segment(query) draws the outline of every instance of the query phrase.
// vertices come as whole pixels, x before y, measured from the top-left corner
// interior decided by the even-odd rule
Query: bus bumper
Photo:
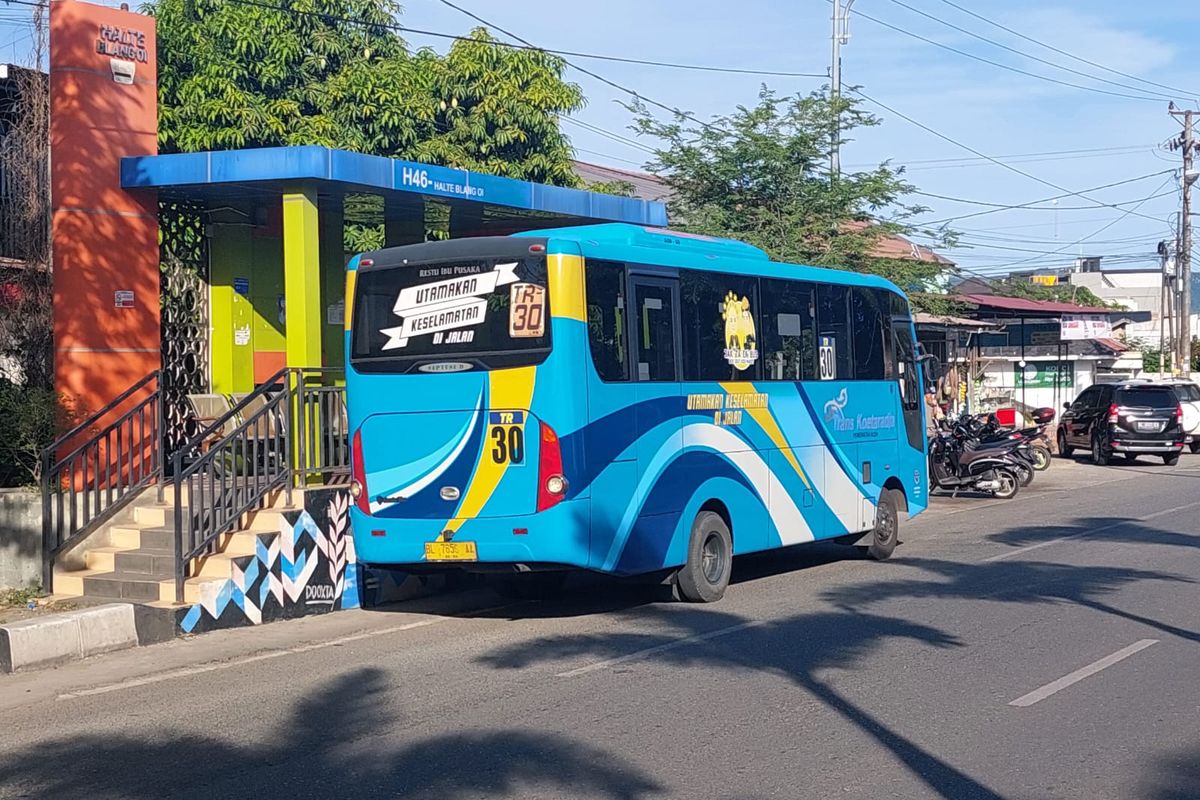
[[[562,502],[551,508],[536,514],[502,517],[442,520],[386,518],[366,515],[356,507],[351,508],[351,524],[357,560],[376,566],[440,566],[470,569],[472,565],[558,564],[572,567],[587,568],[589,558],[589,500],[575,499]],[[443,560],[427,558],[426,544],[435,542],[448,530],[453,531],[449,541],[474,544],[475,558],[471,560]]]

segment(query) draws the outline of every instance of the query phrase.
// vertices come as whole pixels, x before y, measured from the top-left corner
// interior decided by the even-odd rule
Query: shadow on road
[[[1074,537],[1081,540],[1158,545],[1192,548],[1200,548],[1200,533],[1188,534],[1152,527],[1139,520],[1108,517],[1083,518],[1070,525],[1023,526],[1012,528],[985,536],[986,541],[1018,547],[1022,547],[1065,537]],[[1193,516],[1200,512],[1193,510]],[[1195,499],[1193,495],[1185,499]]]
[[[170,736],[153,730],[138,738],[121,735],[87,735],[48,741],[19,751],[8,747],[0,756],[0,796],[106,799],[211,798],[412,797],[424,800],[539,796],[636,800],[664,796],[664,787],[615,753],[565,738],[519,728],[472,731],[423,739],[392,750],[375,742],[387,742],[391,732],[403,729],[404,720],[376,697],[390,689],[381,671],[362,668],[335,679],[318,695],[298,704],[289,721],[272,736],[247,744],[208,736]],[[230,730],[238,718],[231,708]]]
[[[1194,800],[1200,793],[1200,746],[1193,746],[1186,749],[1178,750],[1158,759],[1152,768],[1148,770],[1142,788],[1136,796],[1148,800]]]
[[[640,653],[645,660],[677,666],[719,667],[737,674],[752,670],[776,675],[806,690],[837,715],[874,739],[905,765],[912,774],[942,798],[997,800],[1000,795],[896,730],[859,705],[835,685],[831,671],[854,669],[857,663],[876,650],[893,641],[914,641],[936,648],[959,647],[958,639],[933,627],[893,617],[843,611],[816,613],[760,622],[709,609],[660,607],[646,610],[638,619],[654,618],[657,633],[626,632],[549,636],[499,648],[477,660],[496,669],[521,669],[536,664],[576,665],[580,656],[600,662]]]
[[[845,610],[860,609],[875,604],[903,598],[976,600],[1027,605],[1034,604],[1061,604],[1081,606],[1139,623],[1179,638],[1200,643],[1200,633],[1127,611],[1104,600],[1128,584],[1145,581],[1193,584],[1193,578],[1159,571],[1111,566],[1083,566],[1022,560],[966,563],[927,558],[900,558],[892,566],[914,569],[931,576],[877,581],[862,585],[832,587],[821,594],[821,598]],[[1047,539],[1079,532],[1078,528],[1050,528]],[[1149,537],[1154,531],[1144,528],[1143,533]],[[1138,528],[1133,526],[1133,535],[1137,536]]]

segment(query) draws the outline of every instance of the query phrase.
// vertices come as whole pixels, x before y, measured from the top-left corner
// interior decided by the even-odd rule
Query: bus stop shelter
[[[505,234],[546,227],[617,221],[654,227],[667,224],[663,203],[521,181],[448,168],[313,146],[302,146],[130,157],[121,159],[121,187],[126,190],[154,190],[160,203],[179,204],[204,221],[207,297],[192,298],[208,305],[210,391],[223,394],[248,391],[284,366],[342,368],[343,292],[347,229],[368,233],[361,239],[391,246],[422,242],[426,239]]]

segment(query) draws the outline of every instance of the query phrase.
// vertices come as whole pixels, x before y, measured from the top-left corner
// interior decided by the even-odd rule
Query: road
[[[589,579],[551,602],[506,605],[486,589],[438,597],[379,611],[350,612],[210,635],[112,655],[41,673],[0,677],[0,797],[105,798],[221,797],[604,798],[639,800],[646,798],[1057,798],[1179,800],[1200,796],[1200,458],[1189,455],[1174,469],[1155,464],[1103,468],[1059,461],[1013,502],[949,499],[904,526],[896,558],[880,565],[839,546],[818,545],[742,559],[724,601],[707,607],[674,603],[652,587]]]

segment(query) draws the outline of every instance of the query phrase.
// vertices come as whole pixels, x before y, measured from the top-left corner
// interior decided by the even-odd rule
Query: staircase
[[[280,530],[290,529],[284,514],[303,510],[304,486],[336,480],[348,472],[349,457],[342,413],[342,389],[331,384],[328,370],[283,369],[170,454],[163,452],[159,376],[154,372],[53,444],[43,455],[43,515],[44,585],[58,597],[78,598],[83,602],[132,602],[140,614],[158,614],[190,632],[202,606],[212,618],[219,617],[232,600],[252,618],[246,593],[257,578],[255,593],[261,603],[268,590],[283,602],[278,558],[282,546],[289,569],[308,557],[292,553],[296,535],[283,542]],[[260,582],[270,563],[277,570],[266,590]],[[343,548],[344,518],[336,545]]]
[[[127,506],[102,525],[68,558],[54,566],[53,591],[57,597],[81,597],[89,600],[133,602],[157,608],[178,608],[182,605],[176,602],[176,569],[173,492],[168,488],[165,503],[159,503],[154,488],[144,491]],[[283,511],[303,508],[303,492],[295,490],[291,509],[286,505],[283,493],[269,499],[264,507],[247,515],[237,530],[218,537],[210,554],[192,559],[186,566],[182,606],[189,606],[211,597],[235,576],[236,559],[255,555],[262,535],[279,534]]]

